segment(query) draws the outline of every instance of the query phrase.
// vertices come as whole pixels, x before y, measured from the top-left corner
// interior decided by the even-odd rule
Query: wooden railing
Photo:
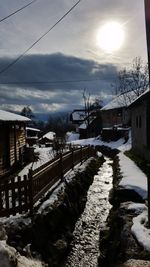
[[[75,165],[82,162],[90,157],[95,155],[95,150],[91,147],[82,147],[73,149],[63,154],[61,154],[52,160],[33,171],[31,169],[28,174],[22,177],[18,176],[19,177],[12,177],[10,180],[0,181],[0,217],[5,216],[14,215],[17,213],[23,213],[29,211],[32,213],[34,204],[58,181],[63,181],[65,175],[69,170],[74,168]]]

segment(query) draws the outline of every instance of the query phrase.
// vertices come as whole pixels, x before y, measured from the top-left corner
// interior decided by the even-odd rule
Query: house
[[[134,152],[144,158],[145,160],[150,161],[150,91],[148,90],[147,90],[130,105],[131,115],[131,120],[132,138],[132,148]]]
[[[0,110],[0,176],[2,176],[8,173],[12,170],[12,168],[16,166],[17,163],[22,162],[23,158],[24,149],[26,144],[26,129],[25,131],[26,123],[31,120],[27,118],[13,113],[2,110]]]
[[[79,133],[79,138],[82,139],[99,135],[101,131],[102,126],[100,113],[99,110],[100,109],[94,108],[87,112],[85,109],[78,110],[74,110],[71,114],[70,119],[73,124],[76,128],[76,133]]]
[[[108,103],[108,104],[101,108],[102,125],[104,129],[105,128],[112,127],[116,125],[120,125],[129,126],[130,124],[130,111],[128,108],[129,104],[130,106],[131,101],[135,99],[135,94],[134,96],[132,92],[127,92],[129,93],[124,93],[116,96],[113,100]]]
[[[45,145],[46,147],[53,146],[54,141],[56,137],[56,134],[55,133],[50,131],[51,132],[49,132],[45,134],[39,139],[39,143]]]
[[[30,146],[34,146],[32,145],[37,144],[39,138],[38,136],[40,132],[40,130],[35,128],[30,127],[26,127],[26,143]]]
[[[90,137],[95,137],[99,135],[100,135],[102,127],[101,118],[100,116],[93,116],[88,119],[87,117],[84,121],[79,127],[78,129],[79,133],[79,137],[80,139],[84,139]]]
[[[86,116],[86,112],[85,109],[76,109],[71,113],[70,118],[70,120],[75,127],[75,131],[78,132],[78,128],[84,121],[87,115]]]

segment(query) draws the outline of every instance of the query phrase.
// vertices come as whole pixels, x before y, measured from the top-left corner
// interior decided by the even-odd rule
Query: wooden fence
[[[81,163],[88,158],[95,155],[95,150],[91,147],[82,147],[73,149],[63,154],[61,154],[54,159],[41,166],[37,169],[33,171],[31,169],[28,174],[22,177],[18,176],[19,177],[13,177],[8,180],[0,182],[0,217],[5,216],[14,215],[17,213],[23,213],[29,211],[32,213],[34,204],[58,181],[63,181],[64,174],[71,169],[73,169],[76,164]]]

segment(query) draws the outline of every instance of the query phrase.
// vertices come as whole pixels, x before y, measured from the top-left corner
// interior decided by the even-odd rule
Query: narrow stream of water
[[[98,259],[99,253],[99,236],[100,230],[105,224],[111,206],[108,200],[109,192],[112,187],[112,167],[111,165],[112,161],[108,158],[104,158],[106,160],[99,170],[98,174],[94,178],[93,184],[90,186],[87,197],[87,202],[84,211],[79,219],[76,224],[74,232],[74,237],[71,246],[71,250],[68,256],[64,267],[96,267]]]

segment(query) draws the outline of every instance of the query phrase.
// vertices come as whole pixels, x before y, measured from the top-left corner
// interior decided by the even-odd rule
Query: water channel
[[[94,180],[92,185],[90,186],[87,197],[87,202],[84,211],[79,219],[76,224],[75,229],[73,234],[74,236],[73,240],[71,244],[71,250],[68,256],[64,267],[96,267],[98,262],[99,250],[99,237],[100,229],[105,226],[106,220],[110,210],[111,206],[108,200],[109,192],[112,187],[112,168],[111,163],[113,162],[109,158],[105,158],[105,161],[99,170],[97,175],[94,176]]]

